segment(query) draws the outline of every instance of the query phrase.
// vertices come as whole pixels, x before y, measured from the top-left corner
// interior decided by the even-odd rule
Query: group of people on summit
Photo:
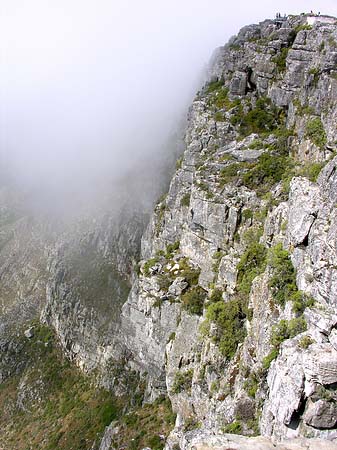
[[[276,15],[276,19],[286,19],[287,17],[287,16],[285,13],[283,17],[281,14],[282,13],[277,12]],[[314,13],[311,9],[310,14],[310,15],[319,16],[320,16],[320,12],[316,13]],[[302,13],[302,15],[305,15],[305,13]]]

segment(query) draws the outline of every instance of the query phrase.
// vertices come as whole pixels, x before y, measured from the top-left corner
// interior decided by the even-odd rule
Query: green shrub
[[[243,169],[249,167],[249,164],[245,163],[232,163],[220,170],[220,185],[223,186],[228,183],[237,181],[238,180]]]
[[[271,339],[271,343],[275,349],[279,349],[281,343],[288,339],[295,337],[296,335],[306,331],[307,325],[305,320],[302,316],[300,317],[291,319],[290,321],[282,320],[277,325],[273,327]]]
[[[285,320],[281,320],[278,324],[273,327],[272,332],[270,343],[271,343],[273,347],[269,354],[264,358],[262,364],[264,369],[268,370],[272,361],[278,356],[280,347],[283,342],[288,339],[295,337],[296,335],[306,331],[307,325],[305,320],[302,315],[300,317],[292,319],[289,321]]]
[[[190,200],[191,194],[189,193],[185,193],[187,194],[184,194],[181,200],[180,204],[184,207],[188,207],[190,204]]]
[[[319,68],[315,67],[316,68],[312,68],[309,70],[309,74],[313,75],[314,79],[313,77],[313,83],[316,87],[319,79],[319,76],[320,72]]]
[[[261,149],[263,146],[263,141],[260,139],[256,139],[249,145],[249,149]]]
[[[192,388],[193,370],[191,369],[183,372],[178,370],[175,374],[173,384],[171,389],[172,393],[177,394],[183,391],[188,391]]]
[[[213,266],[212,264],[212,269],[215,274],[217,274],[219,270],[219,265],[220,267],[221,260],[224,255],[225,254],[221,251],[218,251],[213,254],[212,258],[214,261]]]
[[[269,282],[269,286],[272,292],[274,300],[280,305],[284,306],[287,300],[290,300],[297,291],[296,280],[296,274],[289,256],[289,253],[283,249],[282,244],[278,244],[269,250],[268,255],[268,263],[274,272]]]
[[[306,104],[302,105],[300,101],[296,98],[293,101],[293,103],[297,110],[297,113],[301,115],[314,115],[315,113],[315,112],[314,108]]]
[[[277,140],[266,148],[266,152],[261,155],[257,161],[251,163],[247,162],[235,162],[223,168],[220,172],[220,185],[222,186],[231,182],[240,182],[249,188],[256,191],[258,195],[262,195],[270,191],[271,187],[276,183],[281,181],[292,169],[293,164],[291,158],[289,158],[288,139],[293,134],[291,130],[282,127],[273,131]],[[278,120],[280,123],[284,120],[280,118]],[[240,122],[243,127],[244,120]],[[253,130],[249,130],[251,133]]]
[[[306,335],[305,334],[300,340],[298,344],[300,348],[305,349],[306,349],[312,344],[315,342],[310,336]]]
[[[225,154],[219,158],[219,161],[223,162],[224,161],[233,161],[235,158],[230,154],[227,153]]]
[[[239,126],[241,122],[244,115],[243,105],[241,104],[239,104],[235,109],[235,110],[231,112],[230,123],[234,126]]]
[[[244,209],[242,212],[242,217],[245,221],[249,219],[252,219],[253,217],[253,211],[250,209]]]
[[[163,226],[163,222],[166,209],[166,200],[167,194],[165,194],[160,197],[159,202],[155,207],[156,219],[155,232],[156,236],[159,236]]]
[[[147,441],[148,446],[152,449],[150,450],[161,450],[164,448],[164,444],[162,440],[159,435],[155,435],[155,436],[150,437]]]
[[[244,324],[246,319],[249,318],[251,311],[249,311],[247,306],[249,293],[253,279],[264,271],[266,266],[266,249],[254,239],[242,256],[238,265],[237,292],[236,296],[226,303],[222,299],[222,293],[219,289],[215,289],[212,293],[210,299],[211,303],[207,307],[206,317],[207,321],[203,326],[204,332],[208,331],[208,323],[213,322],[216,326],[216,330],[212,338],[218,344],[219,348],[223,355],[229,358],[233,357],[236,351],[238,344],[244,340],[246,333]]]
[[[326,134],[322,123],[321,119],[317,117],[307,122],[306,129],[306,137],[307,137],[317,146],[322,149],[323,149],[327,142]]]
[[[187,310],[191,314],[202,315],[203,311],[204,302],[206,297],[206,291],[199,286],[194,286],[193,288],[184,293],[181,297],[183,308]]]
[[[227,107],[230,106],[230,102],[228,98],[228,89],[224,87],[223,87],[219,89],[218,89],[214,96],[212,98],[212,102],[217,108],[222,109]]]
[[[257,390],[259,385],[259,381],[257,376],[254,372],[250,374],[248,378],[245,382],[244,384],[244,388],[249,396],[253,398],[255,398]]]
[[[236,106],[240,104],[240,101],[236,99],[237,100],[232,101],[228,98],[228,94],[229,90],[224,85],[222,81],[216,81],[218,82],[213,82],[209,84],[206,88],[205,94],[209,96],[208,101],[208,106],[214,110],[217,109],[215,116],[215,120],[223,121],[225,116],[219,111],[224,109],[229,110]]]
[[[268,192],[273,185],[281,180],[287,168],[288,163],[287,158],[279,155],[268,153],[263,153],[260,157],[257,164],[254,165],[248,172],[244,173],[242,178],[243,184],[250,189],[255,190],[260,194]]]
[[[113,440],[111,444],[113,448],[132,450],[136,450],[149,447],[153,450],[163,450],[165,443],[165,439],[171,430],[174,424],[176,416],[172,411],[170,402],[167,397],[161,396],[152,403],[148,403],[136,409],[134,409],[132,413],[127,416],[127,421],[123,420],[117,423],[119,432],[113,436]]]
[[[199,268],[192,267],[189,263],[189,262],[188,258],[183,258],[179,260],[180,273],[179,275],[185,278],[189,285],[193,286],[197,285],[199,280],[200,270]]]
[[[232,117],[231,121],[232,125],[239,124],[239,131],[242,136],[247,136],[253,133],[269,133],[281,125],[281,110],[274,105],[272,103],[270,99],[266,97],[260,97],[256,102],[255,107],[250,110],[245,114],[242,114],[242,110],[240,110]]]
[[[279,349],[281,343],[287,339],[289,339],[290,335],[288,325],[288,321],[283,319],[278,324],[274,326],[272,330],[271,341],[270,341],[274,348]]]
[[[306,24],[300,24],[302,25],[298,25],[295,29],[296,34],[301,31],[305,30],[308,31],[312,29],[312,25]]]
[[[272,58],[272,63],[273,61],[276,65],[278,72],[282,73],[283,72],[285,71],[286,67],[286,60],[288,55],[289,49],[287,46],[286,48],[282,48],[280,52],[276,56]]]
[[[297,291],[292,294],[291,299],[293,305],[292,309],[294,313],[303,313],[306,308],[309,307],[307,308],[313,307],[315,303],[314,299],[303,292],[301,291]]]
[[[217,289],[213,289],[212,293],[209,298],[210,302],[214,303],[218,302],[222,300],[222,293],[223,293],[221,289],[215,288]]]
[[[168,342],[175,340],[176,334],[175,332],[172,332],[169,337]]]
[[[215,303],[212,303],[207,307],[206,318],[209,322],[215,323],[216,327],[216,331],[213,340],[217,343],[222,354],[229,358],[233,357],[236,351],[238,344],[243,341],[246,334],[244,323],[246,315],[240,301],[235,299],[225,302],[222,300]]]
[[[307,325],[305,320],[303,316],[291,319],[288,323],[289,337],[290,338],[292,338],[301,333],[307,330]]]
[[[169,273],[164,273],[162,274],[157,274],[157,281],[159,286],[161,290],[163,290],[167,291],[170,286],[171,285],[173,280]],[[157,305],[157,306],[161,306],[161,301],[159,301]]]
[[[238,271],[237,280],[237,288],[238,292],[242,293],[247,296],[249,295],[253,279],[257,276],[264,272],[266,265],[266,261],[267,251],[265,247],[261,244],[253,240],[242,255],[237,267]]]
[[[310,163],[303,166],[300,170],[298,174],[302,176],[307,177],[310,181],[315,182],[317,181],[318,176],[320,173],[325,164],[325,162],[321,162],[317,163]]]
[[[258,244],[260,239],[263,234],[263,226],[257,226],[259,227],[254,226],[256,227],[250,227],[243,235],[243,240],[247,247],[246,252],[248,248],[254,244]],[[263,211],[262,213],[260,212],[256,212],[256,216],[257,220],[262,221],[264,221],[267,215],[267,211]]]

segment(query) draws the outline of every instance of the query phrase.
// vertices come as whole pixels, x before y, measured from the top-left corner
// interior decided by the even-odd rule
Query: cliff
[[[20,372],[15,354],[21,354],[22,344],[15,344],[14,334],[23,332],[29,321],[39,316],[42,323],[53,329],[63,354],[119,399],[129,397],[121,415],[107,428],[101,444],[89,444],[103,450],[143,444],[142,430],[134,431],[134,444],[126,441],[125,428],[132,423],[145,424],[146,415],[161,414],[164,396],[168,395],[176,418],[174,428],[166,440],[167,430],[150,429],[157,437],[151,448],[182,449],[207,448],[270,449],[275,441],[280,449],[337,449],[337,323],[336,304],[337,282],[336,212],[337,196],[337,19],[302,15],[280,20],[269,20],[245,27],[214,54],[207,83],[196,96],[189,110],[184,149],[166,195],[160,198],[145,229],[146,218],[140,213],[123,214],[117,222],[102,214],[94,223],[85,221],[53,233],[45,224],[29,226],[22,220],[4,224],[1,233],[6,241],[1,251],[2,283],[9,288],[1,295],[3,324],[9,324],[1,336],[3,353],[0,370],[4,382]],[[29,306],[26,318],[14,327],[16,311],[24,311],[22,300]],[[140,260],[137,271],[133,266],[140,247]],[[139,394],[144,410],[133,399]],[[25,245],[18,245],[19,239],[25,239]]]
[[[302,437],[335,439],[337,414],[335,385],[337,356],[335,339],[336,249],[336,197],[337,37],[336,20],[317,19],[310,26],[306,15],[281,21],[270,20],[244,28],[223,47],[216,52],[207,84],[197,95],[189,111],[185,151],[172,180],[166,197],[160,200],[142,240],[141,272],[122,311],[120,336],[131,357],[128,362],[148,377],[147,398],[152,399],[167,390],[178,418],[167,444],[167,448],[191,448],[196,436],[220,435],[227,432],[249,435],[260,434],[278,440]]]

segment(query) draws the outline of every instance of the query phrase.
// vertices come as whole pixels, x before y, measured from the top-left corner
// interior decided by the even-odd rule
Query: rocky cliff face
[[[22,198],[12,199],[11,190],[4,189],[1,201],[3,223],[1,225],[2,248],[0,257],[1,277],[1,323],[0,338],[3,354],[0,367],[0,379],[4,380],[14,372],[16,362],[11,351],[11,346],[15,346],[15,336],[29,329],[31,322],[37,319],[54,328],[66,355],[85,371],[104,367],[104,360],[116,323],[119,319],[120,308],[127,298],[132,281],[133,266],[138,258],[140,246],[140,238],[146,222],[146,214],[131,208],[118,213],[112,212],[97,213],[93,221],[92,215],[55,221],[55,217],[32,213],[23,208],[24,202]],[[101,349],[103,345],[106,351],[103,356]]]
[[[151,221],[142,239],[142,257],[139,276],[122,311],[118,342],[128,353],[130,366],[147,375],[147,399],[153,399],[167,390],[177,415],[176,425],[167,443],[167,448],[190,448],[188,436],[220,435],[225,432],[249,435],[261,434],[279,440],[301,436],[334,439],[336,435],[337,410],[336,286],[336,200],[337,46],[337,22],[331,18],[316,19],[300,16],[246,27],[215,55],[208,83],[197,95],[189,111],[185,151],[165,197],[157,205]]]

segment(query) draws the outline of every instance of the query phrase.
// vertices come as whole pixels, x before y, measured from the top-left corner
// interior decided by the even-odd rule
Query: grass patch
[[[170,400],[164,396],[160,396],[154,403],[145,405],[132,411],[132,412],[124,416],[117,424],[119,428],[118,433],[113,437],[112,448],[122,448],[126,450],[137,450],[143,448],[150,448],[153,450],[162,450],[165,444],[165,440],[175,423],[176,416],[172,411]]]
[[[225,425],[222,430],[224,433],[233,434],[242,434],[242,425],[240,421],[236,420],[230,424]]]
[[[164,397],[157,399],[153,404],[142,406],[144,386],[138,375],[125,370],[125,361],[111,366],[111,374],[131,392],[117,398],[104,388],[98,388],[93,377],[87,376],[65,359],[56,344],[54,334],[50,328],[34,323],[34,336],[31,340],[21,336],[16,346],[17,350],[12,356],[16,358],[18,371],[12,378],[1,384],[0,393],[0,407],[2,412],[0,416],[1,444],[7,449],[25,450],[29,448],[51,450],[87,450],[99,442],[106,426],[116,419],[119,431],[115,438],[116,448],[122,448],[133,450],[149,446],[153,449],[160,450],[164,448],[164,440],[174,426],[175,418],[169,399]],[[23,399],[25,410],[17,407],[17,396],[22,380],[24,380],[32,394]]]
[[[155,258],[151,258],[145,262],[142,269],[143,271],[144,276],[148,277],[152,274],[151,273],[150,269],[154,266],[159,262],[159,257],[153,257]]]
[[[242,184],[251,190],[255,190],[258,195],[262,196],[269,192],[274,185],[288,177],[293,165],[291,158],[289,157],[288,144],[288,138],[292,135],[291,131],[282,127],[274,132],[275,138],[275,142],[265,147],[265,152],[254,162],[236,162],[229,164],[220,171],[219,178],[219,182],[221,187],[228,183]]]
[[[79,370],[62,357],[61,351],[56,347],[54,335],[49,328],[35,323],[34,328],[34,337],[30,339],[23,338],[21,349],[15,356],[18,362],[17,366],[23,371],[1,385],[0,406],[3,413],[0,419],[0,428],[7,431],[2,434],[2,443],[6,442],[6,448],[14,448],[18,450],[30,448],[58,449],[63,450],[75,448],[79,450],[90,448],[93,443],[111,421],[119,417],[121,413],[121,403],[107,391],[96,387],[92,379],[83,375]],[[25,410],[19,409],[16,405],[16,397],[19,387],[22,376],[33,392],[33,397],[28,396],[24,403]]]
[[[325,166],[326,162],[321,162],[317,163],[310,163],[303,166],[301,168],[299,171],[298,175],[303,176],[307,178],[312,182],[316,182],[319,175],[323,167]]]
[[[223,87],[224,86],[224,82],[221,78],[220,80],[210,81],[212,82],[207,83],[204,89],[205,94],[207,95],[217,91]]]
[[[195,286],[198,284],[200,272],[200,269],[196,267],[191,266],[188,258],[183,258],[179,260],[179,264],[180,270],[179,276],[184,277],[190,286]]]

